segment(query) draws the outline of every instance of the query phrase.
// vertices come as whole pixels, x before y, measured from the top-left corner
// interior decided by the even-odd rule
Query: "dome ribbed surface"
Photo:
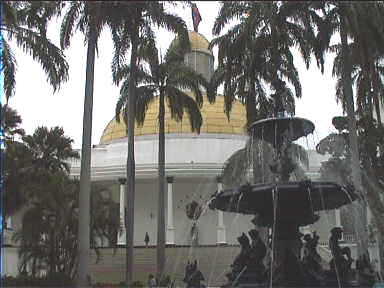
[[[218,95],[214,104],[210,104],[205,96],[202,109],[201,107],[201,112],[203,119],[203,124],[199,133],[225,134],[231,134],[246,135],[246,131],[244,128],[246,124],[246,115],[244,105],[238,101],[234,101],[229,121],[224,111],[224,96]],[[135,125],[135,136],[158,134],[158,112],[159,100],[157,99],[149,105],[146,115],[144,123],[142,127]],[[100,144],[106,144],[115,140],[127,137],[126,126],[122,118],[119,124],[114,117],[108,124],[105,129],[100,140]],[[165,119],[165,133],[173,133],[177,134],[184,133],[192,133],[191,130],[188,113],[184,113],[182,121],[178,122],[172,119],[170,111],[166,104]]]

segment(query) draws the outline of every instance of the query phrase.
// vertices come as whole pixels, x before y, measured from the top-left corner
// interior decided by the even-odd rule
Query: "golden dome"
[[[209,41],[201,34],[197,32],[193,31],[189,31],[188,33],[190,42],[191,44],[191,50],[194,51],[198,51],[203,52],[208,54],[213,55],[213,53],[209,48],[208,50],[209,45]]]
[[[205,53],[210,55],[213,56],[213,52],[208,48],[209,46],[209,41],[201,34],[197,32],[193,31],[188,31],[188,34],[190,42],[191,47],[191,51],[197,51]],[[175,38],[172,42],[173,45],[174,41],[177,41],[177,38]]]
[[[205,96],[201,112],[203,119],[203,123],[199,133],[232,134],[245,135],[246,133],[244,129],[246,122],[246,114],[244,105],[238,101],[234,101],[229,121],[224,112],[224,97],[221,95],[217,95],[216,100],[214,104],[210,104]],[[148,106],[144,123],[142,127],[135,126],[135,136],[158,134],[158,110],[159,102],[158,98]],[[114,117],[108,124],[104,130],[99,144],[106,144],[114,140],[127,137],[126,126],[122,118],[119,124]],[[165,115],[165,133],[192,133],[189,120],[189,116],[185,113],[182,121],[178,122],[172,119],[170,111],[166,104]]]

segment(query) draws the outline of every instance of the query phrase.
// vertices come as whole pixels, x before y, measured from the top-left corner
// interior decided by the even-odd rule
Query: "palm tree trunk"
[[[380,107],[379,95],[378,82],[378,77],[377,70],[372,67],[374,69],[370,70],[372,71],[371,76],[372,74],[373,92],[373,100],[375,108],[377,122],[379,127],[382,126],[381,116]]]
[[[126,281],[127,285],[131,285],[133,282],[133,260],[134,256],[133,252],[134,244],[134,212],[135,204],[134,206],[135,198],[135,167],[134,144],[135,113],[136,93],[136,67],[138,43],[137,34],[138,36],[138,31],[132,33],[137,37],[132,37],[131,42],[132,45],[131,50],[131,72],[129,82],[129,96],[126,109],[127,113],[127,140],[128,144],[126,173],[127,175],[127,182],[125,194],[126,194],[125,201],[126,201],[125,206],[127,207],[126,214],[126,267]]]
[[[164,120],[165,114],[164,91],[160,91],[159,108],[159,139],[158,164],[159,186],[158,206],[157,237],[157,278],[160,279],[163,273],[165,264],[165,126]]]
[[[256,104],[256,94],[254,81],[253,80],[250,84],[246,101],[246,112],[247,124],[247,128],[249,128],[251,124],[255,122],[257,117]]]
[[[367,189],[367,201],[369,205],[375,223],[377,228],[377,242],[380,260],[381,267],[377,267],[383,276],[384,270],[384,245],[383,247],[384,241],[384,223],[382,220],[382,216],[384,213],[384,206],[380,194],[384,187],[383,186],[378,179],[373,169],[367,166],[363,175],[363,180],[364,185]]]
[[[91,147],[92,125],[93,98],[94,76],[95,53],[96,45],[96,33],[94,25],[90,25],[90,29],[91,29],[88,41],[86,73],[85,96],[84,103],[83,126],[82,146],[81,157],[80,185],[79,206],[79,224],[78,228],[79,242],[78,282],[77,283],[78,287],[82,287],[87,286],[89,248],[90,244],[90,199],[91,171]]]
[[[349,138],[351,150],[352,170],[352,177],[354,186],[357,192],[360,193],[361,198],[364,199],[364,194],[362,189],[361,178],[357,133],[353,94],[351,74],[351,66],[348,57],[348,49],[347,34],[345,30],[346,25],[343,13],[340,14],[340,35],[342,48],[342,55],[343,67],[342,71],[343,89],[343,93],[346,104],[349,132]],[[368,240],[366,230],[366,205],[362,199],[358,202],[353,204],[355,212],[353,213],[357,231],[357,245],[358,255],[361,256],[368,253]],[[340,3],[340,10],[345,11],[345,6]]]

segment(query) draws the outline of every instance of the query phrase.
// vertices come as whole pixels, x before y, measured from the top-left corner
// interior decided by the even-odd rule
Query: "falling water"
[[[237,204],[237,209],[236,210],[238,214],[240,210],[240,208],[239,210],[240,206],[240,203],[243,196],[243,192],[244,192],[243,190],[240,194]]]
[[[311,215],[315,214],[314,213],[313,204],[311,193],[311,191],[310,187],[307,187],[307,191],[309,196],[310,204]]]
[[[326,208],[324,198],[323,192],[321,187],[319,187],[321,201],[322,205],[322,209],[323,211],[327,211]],[[339,271],[337,265],[335,265],[336,275],[337,280],[338,284],[338,287],[341,288],[341,284],[340,280]],[[327,224],[328,227],[331,227],[330,222],[328,216],[329,215],[325,212]]]
[[[264,153],[263,140],[262,138],[259,142],[258,140],[258,160],[260,164],[261,168],[262,178],[262,182],[265,183],[264,162]]]
[[[326,209],[324,197],[321,186],[320,188],[319,186],[320,198],[322,207],[322,211],[324,211],[325,218],[327,227],[331,228],[331,226],[328,213],[327,212],[328,210]],[[341,281],[339,273],[339,270],[336,264],[335,266],[336,276],[338,284],[338,287],[341,288]],[[314,133],[311,138],[313,143],[313,147],[316,147],[315,136],[318,140],[320,138],[315,130]],[[307,143],[307,147],[309,147],[308,140],[307,136],[306,138]]]
[[[361,243],[362,239],[361,235],[359,235],[359,230],[357,226],[358,224],[354,222],[353,225],[354,232],[357,239],[357,241]],[[348,191],[347,191],[343,188],[342,187],[342,192],[344,192],[344,193],[347,197],[351,204],[353,201],[353,200],[349,194]],[[356,213],[356,207],[353,207],[352,211],[353,210],[354,210],[353,213]],[[355,217],[355,219],[358,218],[360,217]]]
[[[277,214],[277,209],[278,193],[277,186],[272,190],[273,204],[273,219],[272,237],[271,250],[272,248],[271,255],[270,274],[270,287],[272,288],[273,282],[273,275],[274,255],[274,245],[276,228]]]

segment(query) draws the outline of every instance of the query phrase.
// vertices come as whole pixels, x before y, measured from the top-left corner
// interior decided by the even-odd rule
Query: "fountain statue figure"
[[[185,269],[185,275],[183,281],[187,284],[187,288],[205,288],[205,286],[200,282],[205,280],[203,275],[201,271],[197,269],[197,260],[193,261],[195,262],[188,262]]]
[[[237,239],[241,247],[240,253],[235,259],[232,265],[232,272],[225,274],[228,279],[228,285],[232,286],[236,284],[240,285],[247,283],[263,283],[265,276],[265,267],[263,263],[263,260],[266,255],[267,251],[266,247],[264,243],[261,239],[257,230],[253,229],[248,232],[251,239],[251,242],[246,234],[244,233],[239,237]]]
[[[242,247],[232,266],[232,272],[227,274],[230,286],[277,287],[306,287],[334,285],[334,279],[331,270],[328,274],[323,270],[320,257],[316,250],[318,235],[306,235],[304,238],[305,244],[303,248],[302,235],[299,231],[299,227],[315,223],[319,218],[317,211],[336,209],[357,199],[353,189],[332,182],[314,181],[290,181],[290,176],[294,168],[294,164],[287,152],[287,148],[293,141],[313,133],[315,127],[311,121],[297,117],[287,117],[284,112],[283,97],[285,83],[281,81],[274,85],[276,93],[272,95],[275,104],[274,117],[257,121],[251,125],[250,130],[252,137],[269,143],[276,149],[276,157],[269,167],[275,175],[274,183],[248,184],[216,192],[212,197],[209,207],[213,209],[244,214],[257,215],[257,225],[272,228],[272,248],[270,265],[265,268],[262,261],[266,254],[265,245],[258,238],[258,233],[251,229],[250,233],[252,244],[244,233],[238,239]],[[334,266],[338,269],[341,262],[340,257],[335,255]],[[347,283],[346,275],[342,274],[339,283]],[[302,260],[301,249],[306,251]],[[331,243],[336,244],[333,237]]]

